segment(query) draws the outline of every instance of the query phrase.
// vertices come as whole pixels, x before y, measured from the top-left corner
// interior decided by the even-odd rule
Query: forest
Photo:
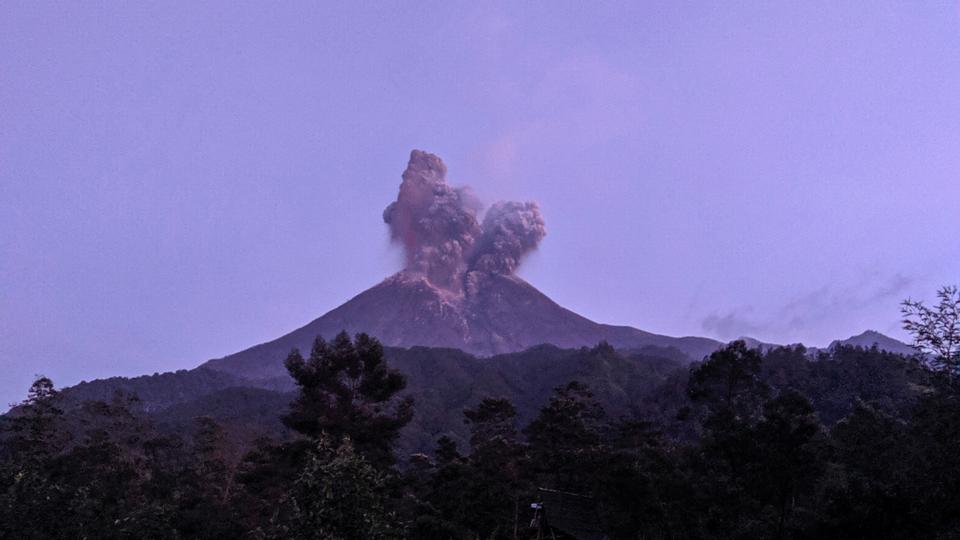
[[[677,368],[635,400],[645,405],[611,412],[597,396],[604,393],[577,379],[561,384],[526,417],[504,396],[486,396],[460,411],[470,439],[463,445],[446,435],[436,438],[430,451],[401,456],[396,447],[402,431],[418,414],[416,396],[405,392],[407,379],[387,362],[383,347],[373,336],[341,334],[329,342],[318,338],[309,352],[293,351],[284,363],[297,390],[279,418],[291,436],[263,436],[241,445],[213,417],[197,416],[186,430],[163,429],[138,406],[138,396],[123,393],[69,407],[50,379],[37,377],[24,401],[0,419],[0,539],[91,538],[494,539],[573,538],[650,539],[791,538],[960,538],[960,383],[956,376],[956,351],[928,340],[931,354],[906,356],[846,345],[812,354],[801,346],[754,349],[736,340],[698,363]],[[944,337],[931,321],[914,316],[913,334]],[[616,357],[622,353],[603,343],[580,352],[587,357]]]

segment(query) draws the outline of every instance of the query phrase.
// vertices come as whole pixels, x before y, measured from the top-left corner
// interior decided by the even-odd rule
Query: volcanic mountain
[[[640,349],[652,347],[677,349],[692,360],[701,358],[717,348],[719,343],[711,339],[696,337],[673,338],[646,332],[630,327],[599,324],[560,306],[527,282],[514,275],[490,274],[476,277],[482,284],[475,294],[458,296],[432,285],[425,277],[404,271],[396,274],[301,328],[277,339],[207,363],[206,367],[259,379],[283,375],[282,361],[293,347],[307,352],[316,335],[330,338],[343,329],[350,333],[367,332],[389,346],[402,347],[423,346],[460,349],[481,356],[520,351],[541,344],[551,344],[563,348],[590,346],[605,341],[618,348]]]
[[[618,348],[673,348],[696,361],[721,345],[712,339],[694,337],[672,338],[631,328],[597,323],[562,307],[514,273],[525,255],[536,248],[546,232],[538,206],[532,202],[497,202],[484,212],[478,200],[465,188],[453,188],[446,183],[446,166],[437,156],[414,149],[402,178],[398,198],[383,212],[393,240],[403,245],[406,256],[406,268],[301,328],[279,338],[226,357],[206,362],[205,367],[258,379],[283,375],[282,361],[292,348],[308,349],[316,336],[330,338],[340,331],[369,333],[391,347],[427,346],[459,349],[480,356],[520,351],[543,343],[566,348],[595,345],[603,340]]]

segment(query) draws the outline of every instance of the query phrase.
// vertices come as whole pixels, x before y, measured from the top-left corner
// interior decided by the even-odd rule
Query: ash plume
[[[477,246],[471,269],[493,273],[510,274],[516,270],[524,256],[535,249],[546,234],[545,224],[536,202],[498,202],[487,211],[482,224],[483,234]]]
[[[452,188],[445,182],[446,167],[438,156],[414,149],[404,173],[397,200],[384,209],[383,219],[389,225],[392,239],[403,244],[406,254],[407,269],[423,273],[433,283],[443,286],[449,286],[457,276],[466,272],[465,255],[471,251],[481,231],[477,218],[478,204],[465,190]]]
[[[543,219],[535,202],[497,202],[487,212],[482,223],[477,219],[483,207],[467,188],[454,188],[446,183],[446,167],[438,156],[414,149],[403,175],[397,199],[384,210],[383,219],[390,229],[391,238],[404,246],[406,257],[406,270],[420,273],[437,286],[459,290],[466,273],[473,271],[502,274],[511,274],[517,269],[524,255],[535,249],[546,233]]]

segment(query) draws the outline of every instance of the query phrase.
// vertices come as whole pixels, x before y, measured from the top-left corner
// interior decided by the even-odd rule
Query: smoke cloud
[[[459,289],[467,272],[475,271],[498,274],[512,274],[518,267],[524,256],[535,249],[546,233],[544,222],[536,202],[498,202],[487,211],[481,224],[478,218],[483,207],[467,188],[453,188],[446,183],[446,167],[438,156],[418,150],[413,150],[401,184],[397,200],[384,209],[383,218],[389,227],[392,240],[402,244],[405,250],[407,270],[421,273],[437,286]]]
[[[498,202],[487,211],[482,226],[483,234],[476,248],[476,254],[471,267],[477,270],[494,273],[511,274],[516,270],[524,256],[535,249],[546,234],[545,224],[536,202]]]

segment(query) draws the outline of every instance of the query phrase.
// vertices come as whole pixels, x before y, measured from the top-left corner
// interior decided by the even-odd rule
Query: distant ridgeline
[[[650,418],[675,427],[681,437],[684,429],[676,417],[689,404],[685,392],[690,360],[677,349],[649,347],[638,350],[618,350],[604,343],[590,348],[562,349],[546,344],[520,352],[483,358],[454,349],[419,347],[386,349],[388,364],[408,377],[405,393],[415,398],[415,417],[402,433],[398,449],[399,457],[430,450],[440,436],[448,436],[463,446],[468,444],[468,433],[461,412],[488,396],[507,398],[516,405],[520,425],[532,419],[555,388],[574,380],[587,384],[611,416]],[[82,383],[63,391],[63,398],[76,405],[89,400],[109,401],[117,392],[138,397],[137,407],[167,430],[188,430],[197,417],[210,416],[247,444],[258,435],[290,436],[278,419],[295,395],[295,387],[277,359],[270,377],[249,378],[221,371],[209,364],[190,370],[130,378],[119,377]],[[770,347],[766,353],[763,375],[774,388],[796,388],[809,396],[827,426],[844,417],[859,398],[893,414],[917,395],[922,375],[909,360],[897,354],[836,343],[828,350],[812,352],[801,347]]]

